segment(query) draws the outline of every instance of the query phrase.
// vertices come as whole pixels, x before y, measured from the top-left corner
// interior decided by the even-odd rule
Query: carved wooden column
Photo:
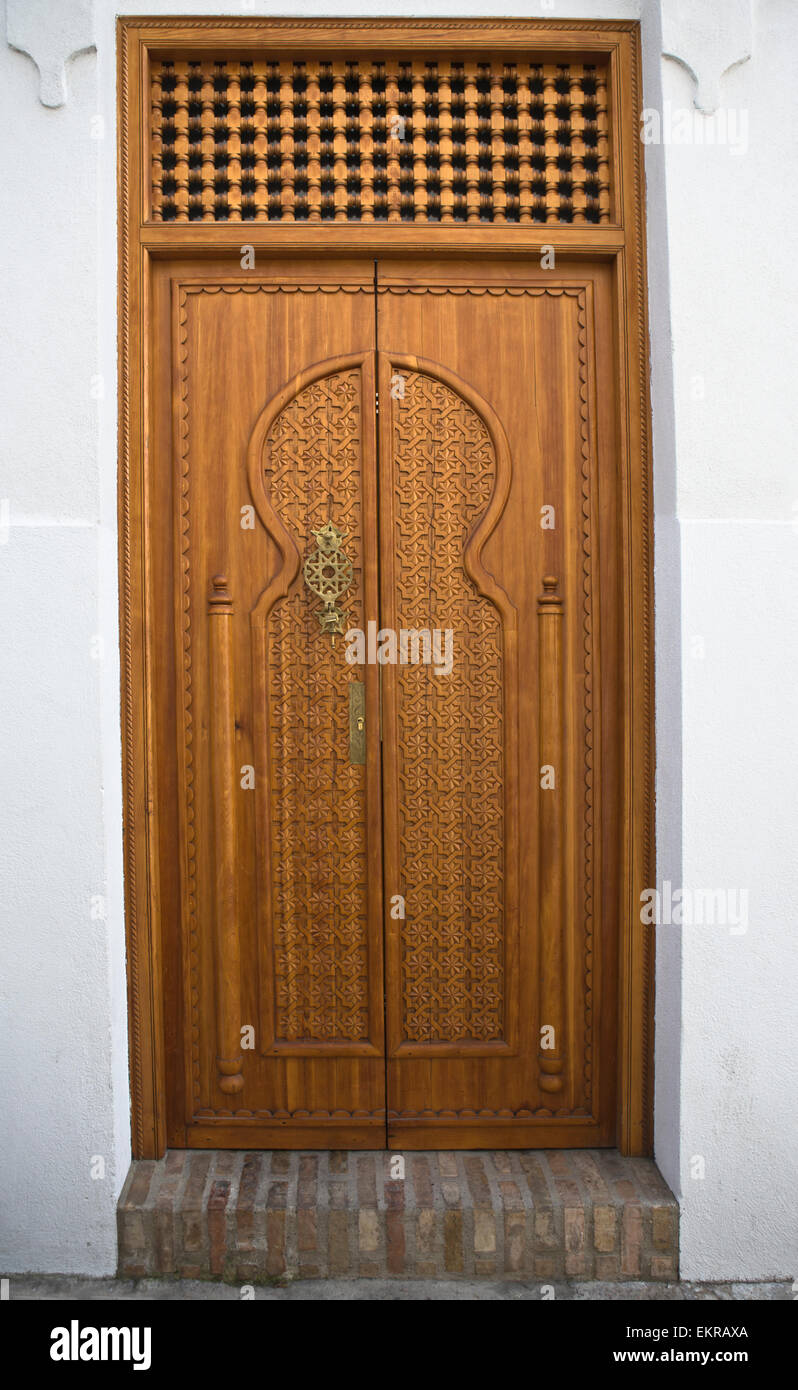
[[[554,786],[539,786],[539,937],[540,1025],[554,1028],[554,1049],[544,1049],[539,1038],[538,1064],[540,1089],[548,1094],[562,1091],[565,1050],[564,949],[563,702],[562,687],[562,628],[563,602],[557,591],[558,579],[547,575],[543,580],[544,593],[538,597],[539,658],[539,767],[552,767],[554,774]],[[539,783],[547,780],[539,772]]]
[[[243,1089],[241,1038],[240,977],[240,952],[238,922],[236,846],[236,802],[237,774],[235,750],[235,716],[233,674],[233,604],[224,575],[213,578],[208,604],[211,690],[211,719],[210,744],[215,833],[216,927],[217,1065],[220,1090],[230,1096]]]

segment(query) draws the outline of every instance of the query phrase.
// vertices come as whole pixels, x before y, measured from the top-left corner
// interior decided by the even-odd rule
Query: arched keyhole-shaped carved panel
[[[507,785],[517,772],[509,755],[515,717],[514,678],[515,614],[506,596],[481,567],[480,550],[500,515],[509,483],[509,459],[502,439],[500,450],[480,411],[444,376],[394,365],[402,387],[392,392],[390,425],[383,429],[392,519],[383,534],[383,552],[391,555],[389,602],[399,630],[438,630],[438,664],[399,664],[392,692],[394,733],[388,755],[387,823],[393,827],[395,866],[407,913],[398,928],[398,1044],[506,1043],[509,1021],[506,963],[508,908],[513,902],[515,837],[508,836]]]
[[[343,606],[346,626],[364,625],[364,414],[370,419],[374,400],[364,398],[362,363],[320,373],[266,410],[249,472],[260,517],[280,548],[283,562],[253,610],[255,706],[265,709],[262,753],[269,770],[262,803],[270,870],[263,889],[268,908],[271,969],[266,961],[267,988],[273,993],[273,1036],[276,1041],[311,1043],[363,1042],[369,1038],[368,858],[365,769],[350,762],[348,686],[353,673],[344,660],[342,638],[335,644],[319,629],[319,601],[303,583],[301,563],[315,545],[314,532],[331,520],[346,536],[345,546],[354,572]]]

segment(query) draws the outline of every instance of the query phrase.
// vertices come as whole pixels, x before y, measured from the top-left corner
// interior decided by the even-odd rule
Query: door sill
[[[118,1203],[119,1277],[157,1276],[221,1279],[236,1283],[332,1277],[649,1280],[674,1281],[678,1276],[678,1204],[651,1159],[621,1157],[615,1149],[450,1151],[402,1154],[386,1152],[258,1152],[169,1150],[163,1160],[134,1160]]]

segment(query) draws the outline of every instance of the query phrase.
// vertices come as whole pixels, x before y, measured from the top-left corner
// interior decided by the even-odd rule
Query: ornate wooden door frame
[[[153,695],[151,629],[156,620],[149,584],[149,487],[148,306],[151,262],[168,255],[230,259],[246,243],[270,256],[342,254],[371,259],[393,253],[530,257],[551,246],[557,259],[592,257],[614,266],[617,363],[622,447],[619,465],[623,497],[624,827],[618,994],[618,1147],[626,1154],[650,1153],[652,1148],[654,933],[640,924],[640,894],[654,876],[653,545],[642,147],[638,135],[641,94],[639,25],[635,22],[519,21],[218,20],[122,19],[118,20],[120,465],[119,472],[120,602],[126,914],[133,1156],[157,1157],[165,1150],[165,1060],[158,864],[158,809],[154,795]],[[154,221],[151,190],[148,92],[151,60],[165,54],[245,57],[265,50],[278,55],[423,55],[485,53],[513,60],[520,51],[545,61],[599,59],[607,65],[611,211],[592,223],[479,222],[271,221]]]

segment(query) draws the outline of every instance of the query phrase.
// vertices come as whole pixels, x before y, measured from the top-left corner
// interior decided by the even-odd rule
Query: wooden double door
[[[218,262],[160,261],[153,277],[152,447],[158,461],[147,501],[156,728],[152,732],[163,948],[169,1144],[187,1146],[405,1148],[612,1144],[615,1138],[617,941],[621,836],[621,572],[612,270],[594,262],[541,271],[536,261],[266,261],[243,271]]]

